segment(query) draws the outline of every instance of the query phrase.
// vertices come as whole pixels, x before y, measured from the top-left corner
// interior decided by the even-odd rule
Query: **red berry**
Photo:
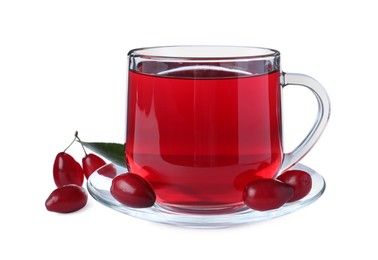
[[[75,184],[81,186],[84,180],[84,176],[82,168],[80,164],[70,155],[64,152],[60,152],[62,153],[58,153],[55,159],[53,167],[53,175],[55,183],[57,187],[61,187],[68,184]]]
[[[88,154],[82,159],[83,171],[86,178],[88,179],[91,174],[102,166],[106,164],[106,163],[103,159],[98,156],[94,154],[90,153],[91,154]]]
[[[277,179],[283,182],[292,186],[294,190],[294,194],[293,197],[287,202],[292,202],[301,199],[307,195],[310,191],[312,187],[312,180],[310,175],[306,172],[299,170],[290,170],[283,173],[277,177]]]
[[[243,199],[245,204],[252,209],[260,211],[265,211],[279,208],[283,205],[293,196],[294,192],[293,188],[289,185],[274,179],[259,179],[251,182],[245,187],[243,195]]]
[[[60,213],[67,213],[76,211],[82,208],[86,205],[88,197],[86,192],[83,187],[76,185],[72,184],[70,185],[66,185],[62,187],[55,189],[50,195],[47,199],[45,203],[47,210]]]
[[[105,166],[100,168],[97,172],[101,175],[112,179],[117,175],[117,171],[116,167],[113,164],[109,164]]]
[[[154,191],[148,182],[144,179],[138,175],[131,173],[125,173],[117,176],[112,180],[112,184],[110,190],[111,193],[114,198],[121,203],[127,206],[135,208],[141,208],[150,207],[154,205],[156,198]]]

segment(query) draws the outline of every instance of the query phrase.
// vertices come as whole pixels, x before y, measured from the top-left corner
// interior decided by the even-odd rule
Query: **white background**
[[[52,1],[4,1],[0,1],[0,139],[1,177],[0,200],[1,213],[0,230],[0,259],[90,259],[137,259],[218,259],[332,259],[376,259],[377,209],[377,126],[377,49],[376,26],[378,22],[374,1],[208,1],[204,0],[178,1],[82,1],[78,0]],[[260,46],[278,49],[282,55],[283,71],[308,74],[321,82],[327,89],[332,102],[331,120],[320,140],[302,162],[322,174],[328,183],[325,194],[312,205],[292,214],[272,220],[225,229],[203,230],[180,228],[140,220],[114,211],[98,203],[90,197],[87,206],[78,212],[64,215],[48,212],[43,204],[54,187],[52,168],[54,157],[70,143],[76,129],[86,141],[106,141],[123,142],[125,129],[126,62],[128,50],[138,47],[174,44],[214,44]],[[310,127],[316,111],[315,100],[310,94],[294,87],[285,91],[285,146],[288,151],[299,142]],[[83,154],[78,145],[68,151],[80,161]]]

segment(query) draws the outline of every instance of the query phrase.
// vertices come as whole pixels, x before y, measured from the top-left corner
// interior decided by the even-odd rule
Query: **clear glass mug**
[[[257,178],[273,178],[299,161],[313,146],[319,138],[327,123],[330,112],[330,103],[325,89],[314,79],[305,75],[282,72],[280,66],[280,52],[265,48],[226,46],[169,46],[134,49],[129,52],[129,68],[127,114],[127,128],[125,154],[128,170],[145,178],[156,191],[158,205],[179,211],[208,214],[233,212],[243,207],[242,192],[247,183]],[[311,89],[317,100],[319,109],[315,124],[303,141],[292,152],[284,153],[282,143],[282,125],[281,94],[282,88],[287,85],[300,85]]]

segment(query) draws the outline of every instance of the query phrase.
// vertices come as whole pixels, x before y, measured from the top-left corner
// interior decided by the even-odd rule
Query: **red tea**
[[[132,71],[129,74],[128,112],[126,146],[126,157],[129,170],[142,176],[150,182],[156,192],[157,200],[161,204],[186,208],[223,209],[242,206],[242,193],[245,185],[253,179],[273,177],[278,170],[282,161],[280,84],[278,71],[263,75],[251,76],[236,72],[214,70],[210,68],[205,70],[182,70],[157,76],[143,74]]]

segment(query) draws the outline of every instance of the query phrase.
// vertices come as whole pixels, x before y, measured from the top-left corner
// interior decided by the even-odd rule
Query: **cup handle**
[[[281,78],[281,83],[283,87],[290,85],[298,85],[306,87],[311,90],[317,99],[318,105],[318,114],[314,124],[311,130],[300,144],[292,151],[284,154],[283,162],[280,169],[280,173],[286,170],[292,166],[305,156],[311,149],[315,144],[321,135],[324,130],[327,123],[329,119],[330,113],[330,101],[326,91],[320,83],[314,79],[306,75],[293,73],[284,73],[283,71]]]

